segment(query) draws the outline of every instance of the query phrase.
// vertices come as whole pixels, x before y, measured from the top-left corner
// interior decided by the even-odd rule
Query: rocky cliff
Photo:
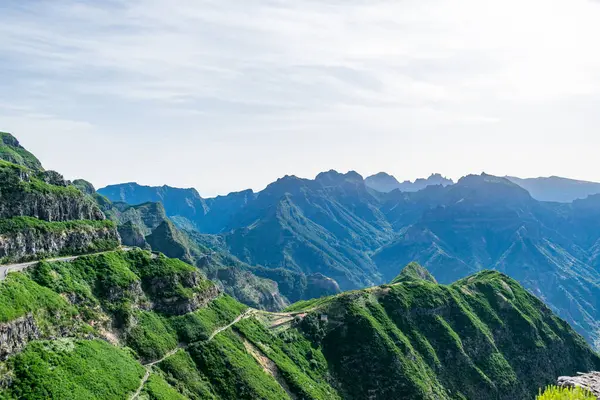
[[[23,348],[29,341],[37,339],[40,337],[40,332],[38,327],[32,314],[28,314],[28,315],[6,323],[0,323],[0,360],[4,360],[10,355],[15,353]]]
[[[558,386],[563,387],[569,388],[574,387],[579,387],[585,389],[600,399],[600,372],[592,372],[590,373],[581,373],[577,376],[571,377],[563,376],[565,377],[559,377],[558,382]]]
[[[28,216],[47,221],[92,220],[103,220],[105,217],[94,201],[62,178],[59,174],[52,172],[42,172],[30,170],[4,161],[0,161],[0,218],[9,218],[17,216]]]
[[[58,222],[47,222],[27,217],[19,217],[0,221],[0,260],[11,261],[20,261],[60,255],[71,255],[112,250],[119,246],[120,240],[115,224],[109,221],[80,221]]]

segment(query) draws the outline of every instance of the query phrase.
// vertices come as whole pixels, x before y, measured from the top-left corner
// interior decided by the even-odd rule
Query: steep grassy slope
[[[600,217],[597,200],[591,199],[564,206],[540,203],[532,199],[526,191],[504,179],[487,176],[472,176],[463,179],[437,198],[441,205],[424,212],[418,220],[400,232],[398,239],[376,252],[373,257],[381,272],[390,280],[401,266],[415,260],[426,266],[441,283],[449,283],[468,273],[473,273],[484,268],[494,268],[516,279],[548,304],[592,343],[596,340],[599,328],[600,308],[600,275],[590,260],[591,255],[584,249],[592,249],[599,235]]]
[[[42,171],[43,169],[41,162],[32,154],[20,145],[17,139],[11,134],[4,132],[0,132],[0,159],[8,162],[29,168],[33,170]]]
[[[71,263],[43,263],[26,274],[17,273],[0,283],[0,291],[29,297],[36,305],[22,308],[28,301],[12,305],[8,297],[3,297],[4,326],[32,314],[28,339],[12,349],[7,360],[0,364],[0,398],[115,399],[129,397],[139,388],[143,396],[156,399],[371,399],[408,398],[417,400],[462,399],[533,399],[539,388],[555,382],[557,376],[600,368],[600,358],[590,350],[583,338],[513,280],[497,272],[483,272],[446,287],[421,278],[423,270],[415,264],[402,273],[402,282],[293,305],[306,311],[280,315],[250,310],[228,296],[218,296],[210,283],[198,277],[194,267],[162,257],[153,259],[150,253],[137,250],[83,258]]]
[[[527,292],[515,281],[497,272],[483,272],[446,287],[418,279],[372,290],[346,294],[317,304],[321,314],[328,314],[328,324],[309,317],[300,325],[320,344],[334,375],[343,389],[343,398],[408,398],[523,399],[535,397],[537,387],[554,382],[555,377],[578,368],[586,370],[598,368],[600,360],[587,346],[584,340],[538,300]]]

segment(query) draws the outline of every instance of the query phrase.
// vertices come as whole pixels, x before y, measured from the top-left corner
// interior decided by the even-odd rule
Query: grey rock
[[[17,232],[0,233],[0,259],[5,258],[16,261],[65,254],[80,254],[90,252],[95,250],[95,244],[101,241],[112,241],[117,245],[121,242],[116,228],[95,228],[91,226],[85,226],[75,230],[42,232],[37,230],[25,230]]]
[[[563,387],[580,387],[585,389],[589,391],[598,398],[600,398],[600,372],[592,372],[585,374],[581,374],[575,377],[558,377],[558,386]]]
[[[40,331],[32,315],[28,315],[9,322],[0,324],[0,360],[5,360],[6,358],[22,349],[29,341],[40,338]]]

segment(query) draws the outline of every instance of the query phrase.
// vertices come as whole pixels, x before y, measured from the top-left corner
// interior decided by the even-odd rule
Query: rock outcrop
[[[151,247],[146,241],[144,236],[139,227],[128,221],[127,223],[118,227],[119,234],[121,238],[123,245],[133,247],[137,247],[149,250]]]
[[[145,288],[154,302],[154,309],[162,313],[170,315],[181,315],[195,311],[205,306],[219,295],[220,291],[217,286],[205,280],[199,271],[195,271],[187,273],[175,274],[171,275],[167,278],[163,276],[154,278],[145,284]]]
[[[0,361],[4,360],[11,355],[22,349],[29,341],[37,339],[40,337],[40,331],[32,314],[28,315],[9,322],[0,324]]]
[[[42,163],[32,154],[24,148],[14,136],[5,132],[0,132],[0,160],[4,160],[8,162],[26,167],[35,170],[43,171]]]
[[[592,372],[585,374],[580,374],[579,376],[571,377],[560,377],[558,380],[558,386],[563,387],[580,387],[589,391],[594,395],[600,399],[600,372]]]
[[[120,238],[115,226],[110,224],[99,226],[93,224],[87,225],[82,223],[73,225],[64,229],[41,229],[33,227],[11,232],[0,233],[0,259],[8,259],[12,261],[17,261],[57,255],[72,255],[100,251],[111,250],[119,246]]]
[[[0,218],[10,218],[20,216],[27,216],[49,221],[90,220],[104,220],[105,216],[93,200],[75,187],[71,185],[55,172],[37,172],[12,164],[5,163],[0,165]]]

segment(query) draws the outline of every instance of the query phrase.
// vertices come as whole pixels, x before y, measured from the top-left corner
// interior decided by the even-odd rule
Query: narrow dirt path
[[[280,373],[278,367],[255,346],[247,340],[243,338],[243,342],[247,349],[265,370],[268,373],[273,376],[284,390],[289,395],[292,400],[298,399],[290,390]],[[230,328],[242,320],[249,318],[258,314],[269,315],[281,319],[291,318],[292,319],[296,316],[303,316],[317,308],[314,308],[298,312],[284,313],[271,313],[250,308],[235,318],[232,322],[225,326],[215,329],[206,342],[212,341],[217,335]],[[153,367],[176,353],[181,349],[185,349],[187,346],[181,346],[169,352],[161,359],[145,365],[146,373],[142,380],[138,389],[129,400],[134,400],[138,398],[150,376]]]
[[[207,342],[209,342],[215,338],[218,334],[228,329],[237,323],[244,319],[245,319],[249,318],[255,314],[255,311],[252,309],[248,309],[248,310],[241,314],[232,322],[226,326],[216,329],[211,335],[208,339]]]
[[[291,390],[282,375],[279,369],[275,363],[270,359],[256,346],[245,338],[241,336],[239,336],[243,343],[246,349],[255,359],[262,367],[265,372],[274,378],[281,387],[292,400],[297,400],[298,398]]]
[[[153,367],[158,364],[177,353],[181,349],[185,349],[187,346],[180,346],[175,349],[165,354],[165,356],[158,360],[151,363],[145,364],[146,372],[141,382],[139,387],[135,393],[130,397],[130,400],[134,400],[138,398],[142,391],[144,386],[148,380],[151,374]],[[244,319],[249,318],[255,314],[255,309],[248,309],[237,317],[230,324],[216,329],[210,336],[206,341],[207,342],[211,341],[220,333],[228,329],[237,323]]]
[[[144,365],[146,372],[141,382],[139,387],[130,399],[131,400],[138,398],[142,391],[144,386],[149,378],[151,373],[152,367],[177,353],[182,347],[177,347],[177,348],[169,352],[164,356],[160,359],[151,363]]]

